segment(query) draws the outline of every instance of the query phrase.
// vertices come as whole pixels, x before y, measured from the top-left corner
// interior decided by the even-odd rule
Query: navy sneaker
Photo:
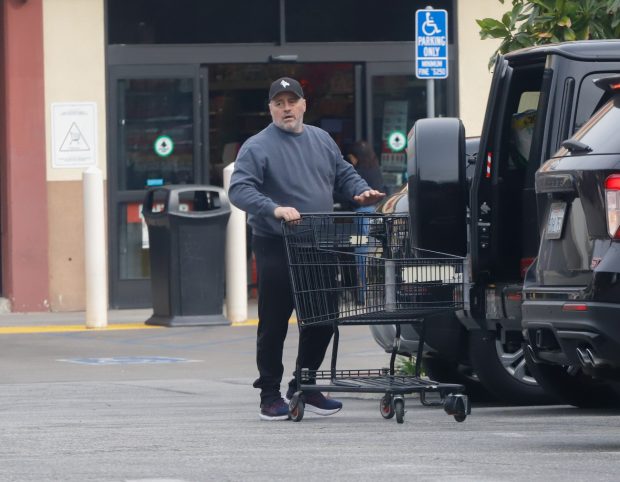
[[[320,391],[312,391],[308,392],[304,392],[302,396],[305,404],[305,411],[324,416],[335,414],[342,409],[342,402],[330,398],[326,398]],[[294,392],[288,391],[285,400],[290,400]]]
[[[260,410],[259,417],[263,420],[289,420],[289,408],[287,403],[281,398],[273,402],[266,404],[260,404]]]

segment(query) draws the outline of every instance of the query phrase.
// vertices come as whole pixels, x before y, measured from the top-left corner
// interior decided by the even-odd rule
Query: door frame
[[[208,136],[204,137],[205,121],[202,90],[206,87],[206,69],[196,65],[184,65],[172,64],[168,65],[134,66],[110,66],[108,71],[107,174],[108,240],[109,304],[110,309],[151,306],[150,280],[146,279],[120,279],[120,207],[129,202],[141,202],[144,198],[145,190],[119,190],[120,171],[122,164],[119,158],[119,123],[121,119],[119,109],[120,94],[118,90],[118,81],[124,79],[192,78],[195,98],[193,104],[194,130],[194,178],[196,184],[207,183],[209,170],[204,152],[208,149]]]

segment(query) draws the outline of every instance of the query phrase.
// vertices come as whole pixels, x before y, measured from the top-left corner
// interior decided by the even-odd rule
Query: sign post
[[[446,10],[436,10],[428,7],[416,11],[416,78],[427,80],[427,117],[435,117],[434,79],[443,79],[448,77],[448,15]]]

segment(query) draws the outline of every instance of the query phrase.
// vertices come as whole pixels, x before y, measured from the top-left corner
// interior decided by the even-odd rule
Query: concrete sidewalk
[[[9,328],[14,327],[18,328],[33,327],[82,327],[86,330],[86,313],[84,311],[74,312],[45,312],[23,313],[0,313],[0,335],[2,332],[1,328]],[[120,329],[133,327],[137,328],[147,320],[153,313],[152,308],[146,309],[134,309],[108,310],[108,328]],[[258,317],[257,299],[250,299],[248,302],[248,313],[246,322],[235,323],[235,325],[257,325]],[[225,316],[225,307],[223,311]]]

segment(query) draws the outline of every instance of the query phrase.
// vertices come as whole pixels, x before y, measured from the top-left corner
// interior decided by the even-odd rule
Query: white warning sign
[[[89,151],[90,148],[87,142],[77,124],[73,122],[60,148],[60,152],[85,151]]]
[[[92,166],[97,164],[97,124],[96,105],[93,101],[86,103],[52,103],[52,168],[78,168]]]

